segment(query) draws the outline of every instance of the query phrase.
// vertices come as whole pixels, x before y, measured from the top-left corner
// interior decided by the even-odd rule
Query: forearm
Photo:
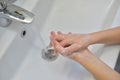
[[[115,28],[102,31],[91,33],[90,36],[91,42],[90,40],[89,45],[98,43],[103,44],[120,44],[120,27]]]
[[[85,51],[82,55],[82,51],[79,55],[74,56],[73,59],[84,66],[89,72],[91,72],[96,79],[97,80],[120,80],[120,75],[115,71],[102,62],[101,60],[92,54],[88,51]]]

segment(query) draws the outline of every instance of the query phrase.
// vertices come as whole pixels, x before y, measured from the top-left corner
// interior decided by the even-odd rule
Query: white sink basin
[[[28,10],[32,11],[36,15],[33,23],[28,25],[20,25],[19,23],[19,27],[22,26],[23,28],[19,30],[12,43],[6,51],[7,51],[0,61],[0,80],[94,80],[93,76],[85,69],[79,64],[69,59],[65,58],[61,56],[55,61],[51,62],[44,61],[41,57],[41,50],[46,46],[49,44],[49,35],[50,31],[59,31],[68,32],[83,33],[87,33],[97,31],[111,27],[115,25],[120,24],[119,22],[115,23],[112,25],[115,20],[116,19],[114,19],[118,10],[119,4],[119,0],[91,0],[93,1],[85,0],[51,0],[53,1],[47,0],[36,0],[34,3],[33,7],[29,9],[29,8],[29,5],[24,5]],[[105,47],[102,45],[95,45],[91,47],[90,46],[91,51],[96,55],[102,59],[102,60],[112,68],[114,68],[115,63],[118,55],[119,50],[119,46],[113,46]],[[22,30],[27,30],[27,34],[28,33],[26,37],[22,38],[18,35],[21,31]],[[30,3],[33,1],[28,0],[26,0],[26,4],[30,1]],[[120,18],[120,15],[116,16]],[[40,31],[40,35],[38,37],[38,35]],[[36,40],[34,41],[35,36]]]
[[[61,56],[59,56],[59,57],[56,61],[50,62],[47,61],[41,58],[41,49],[34,49],[34,48],[30,50],[29,54],[21,65],[21,66],[18,71],[11,80],[81,80],[79,79],[84,80],[95,80],[91,74],[82,67],[83,66],[69,59],[65,58]],[[113,68],[115,64],[116,60],[118,54],[116,54],[120,51],[116,50],[119,48],[117,47],[106,47],[104,52],[102,53],[105,55],[101,55],[102,60],[106,63]],[[115,54],[114,56],[112,55]],[[102,58],[103,57],[105,58]]]

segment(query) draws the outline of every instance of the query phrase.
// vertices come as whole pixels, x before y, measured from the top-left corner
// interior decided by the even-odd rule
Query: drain
[[[47,46],[47,48],[42,50],[42,58],[45,60],[49,61],[53,61],[57,59],[58,55],[59,54],[54,54],[54,49],[52,48],[48,48]]]
[[[21,36],[22,38],[25,37],[27,32],[25,31],[27,30],[23,30],[21,33]]]

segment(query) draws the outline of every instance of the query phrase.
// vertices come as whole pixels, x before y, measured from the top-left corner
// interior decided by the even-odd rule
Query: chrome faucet
[[[14,1],[17,1],[15,0],[0,0],[0,17],[5,18],[10,20],[14,20],[24,23],[31,23],[33,20],[34,15],[30,12],[24,9],[13,4]]]

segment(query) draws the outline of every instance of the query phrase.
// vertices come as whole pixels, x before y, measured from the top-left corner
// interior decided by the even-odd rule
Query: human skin
[[[90,45],[99,43],[102,44],[120,44],[120,27],[118,27],[116,28],[110,29],[102,31],[86,34],[71,34],[73,33],[64,34],[60,32],[59,32],[56,34],[55,32],[51,32],[51,38],[50,36],[51,42],[51,46],[52,44],[55,48],[56,53],[58,52],[62,55],[66,57],[68,57],[79,63],[85,67],[89,72],[91,72],[96,79],[97,80],[120,80],[120,74],[115,71],[108,66],[97,57],[88,50],[87,47]]]
[[[92,73],[96,80],[120,80],[120,74],[115,71],[108,66],[97,57],[91,53],[88,49],[86,49],[80,52],[79,50],[78,54],[71,56],[71,60],[72,59],[83,65],[88,71]]]
[[[56,34],[55,32],[51,32],[51,41],[53,42],[55,40],[61,44],[59,45],[63,46],[58,48],[61,49],[62,52],[60,52],[64,55],[71,54],[76,51],[80,51],[82,49],[86,48],[90,45],[95,44],[99,44],[97,43],[102,44],[120,44],[120,36],[119,38],[120,34],[120,27],[118,27],[116,28],[110,29],[102,31],[92,33],[86,34],[74,34],[68,33],[70,34],[64,34],[60,32],[59,32]],[[66,52],[67,50],[67,54]],[[70,47],[67,47],[68,46]]]

